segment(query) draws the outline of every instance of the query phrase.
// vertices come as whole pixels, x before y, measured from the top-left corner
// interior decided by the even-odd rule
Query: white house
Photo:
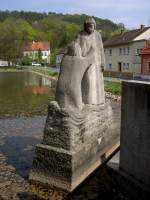
[[[33,40],[33,42],[26,45],[24,49],[24,56],[28,56],[29,57],[33,60],[36,60],[38,57],[39,51],[41,52],[41,56],[42,60],[46,63],[50,63],[50,43],[48,42],[34,42]]]
[[[8,61],[0,60],[0,67],[7,67],[8,65]]]
[[[132,30],[131,31],[123,32],[119,34],[114,36],[108,40],[104,42],[105,53],[106,63],[106,71],[126,72],[137,74],[141,73],[141,60],[140,53],[143,48],[148,40],[150,39],[150,27],[145,27],[141,25],[140,29]]]

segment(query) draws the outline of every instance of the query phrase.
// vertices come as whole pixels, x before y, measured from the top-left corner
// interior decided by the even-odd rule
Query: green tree
[[[52,62],[54,62],[56,50],[67,45],[75,36],[78,31],[82,29],[83,25],[86,15],[81,15],[77,14],[73,15],[70,14],[64,15],[60,13],[59,14],[51,12],[47,14],[47,13],[28,12],[22,11],[0,11],[0,59],[4,59],[9,61],[9,63],[15,63],[22,59],[23,53],[23,49],[26,44],[32,41],[46,41],[50,42],[50,46],[52,54],[51,57]],[[125,30],[124,24],[121,23],[117,24],[107,19],[103,19],[95,17],[97,25],[97,30],[101,31],[102,36],[103,40],[106,40],[114,35],[121,33],[122,30]],[[38,63],[38,54],[36,59]]]
[[[22,57],[21,62],[22,65],[27,66],[31,65],[32,61],[33,60],[29,57],[27,56],[23,56],[25,57]]]
[[[38,63],[42,63],[42,52],[40,48],[38,51]]]
[[[6,20],[0,25],[0,58],[8,61],[9,65],[12,63],[12,65],[14,65],[22,58],[23,54],[23,49],[26,43],[34,38],[36,33],[35,33],[33,29],[27,22],[23,20],[18,20],[16,21],[12,18],[10,18]]]
[[[51,64],[54,64],[55,66],[56,62],[56,49],[52,49],[54,50],[51,52],[51,59],[50,57]]]

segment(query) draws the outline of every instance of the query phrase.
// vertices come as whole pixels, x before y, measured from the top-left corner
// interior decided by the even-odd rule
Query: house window
[[[123,55],[126,55],[126,48],[123,48]]]
[[[123,54],[122,53],[122,48],[119,48],[119,55]]]
[[[126,65],[126,69],[129,69],[130,64],[128,62]]]
[[[140,51],[142,50],[138,49],[136,51],[136,55],[140,55]]]
[[[150,72],[150,62],[148,62],[148,69]]]
[[[109,49],[109,56],[113,55],[112,54],[112,49]]]
[[[123,63],[123,67],[125,70],[126,67],[126,63]]]
[[[28,57],[28,52],[27,53],[26,51],[25,56]]]
[[[130,52],[130,48],[128,47],[127,47],[127,54],[128,56]]]
[[[45,52],[45,56],[47,56],[47,52]]]
[[[109,64],[109,69],[113,68],[112,67],[112,64],[110,62]]]

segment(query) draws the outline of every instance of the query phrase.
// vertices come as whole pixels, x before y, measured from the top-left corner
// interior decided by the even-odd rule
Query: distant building
[[[0,60],[0,67],[4,67],[8,66],[8,61]]]
[[[66,48],[61,48],[60,50],[59,48],[56,54],[56,68],[60,69],[60,65],[63,57],[67,50]]]
[[[50,63],[50,43],[48,42],[34,42],[33,40],[33,42],[26,45],[24,49],[24,56],[27,56],[33,60],[33,61],[38,59],[39,51],[41,52],[41,57],[44,63]]]
[[[113,72],[113,71],[121,73],[122,72],[132,73],[134,74],[141,73],[141,58],[140,54],[148,39],[149,41],[150,37],[150,27],[145,27],[141,25],[140,29],[133,30],[125,32],[121,32],[121,33],[115,36],[104,42],[105,53],[106,63],[106,71],[108,71]]]
[[[150,78],[150,41],[149,44],[148,42],[142,50],[141,53],[141,74],[143,75],[143,79],[145,77]]]

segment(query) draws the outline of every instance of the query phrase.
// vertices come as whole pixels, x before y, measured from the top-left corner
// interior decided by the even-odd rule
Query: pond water
[[[51,86],[51,80],[42,76],[29,72],[4,72],[0,73],[0,118],[16,117],[25,116],[46,115],[47,109],[47,105],[50,100],[52,100],[54,94],[54,90]]]
[[[13,200],[18,200],[22,199],[18,196],[21,190],[23,194],[28,191],[28,184],[27,177],[31,168],[34,154],[35,150],[34,149],[36,144],[41,142],[47,113],[47,109],[49,101],[53,99],[55,89],[50,86],[54,85],[51,80],[42,76],[27,71],[25,72],[1,72],[0,75],[0,199]],[[27,200],[26,196],[22,198]]]
[[[54,96],[54,90],[56,89],[51,87],[51,81],[48,79],[39,75],[29,72],[13,72],[8,73],[0,73],[0,199],[11,200],[25,200],[38,199],[30,195],[30,189],[28,181],[28,176],[32,166],[32,163],[35,151],[36,144],[41,143],[47,112],[47,106],[50,100],[52,100]],[[74,191],[72,200],[97,200],[114,199],[116,200],[125,199],[119,189],[120,186],[114,187],[113,181],[105,168],[101,169],[96,172],[76,190]],[[120,109],[117,104],[114,108],[116,115],[120,120]]]

